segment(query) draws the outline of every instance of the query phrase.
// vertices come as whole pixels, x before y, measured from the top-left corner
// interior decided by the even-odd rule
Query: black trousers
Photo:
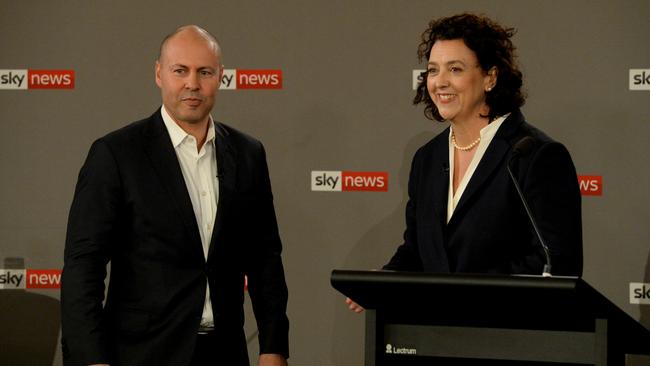
[[[190,366],[215,366],[219,364],[219,356],[215,352],[213,345],[214,345],[216,341],[215,332],[211,332],[204,334],[198,334],[197,341]]]
[[[191,366],[250,366],[247,353],[245,349],[231,350],[225,350],[217,351],[217,346],[219,345],[232,343],[232,339],[227,339],[233,335],[221,333],[217,331],[213,331],[206,334],[198,334],[195,348],[190,365]]]

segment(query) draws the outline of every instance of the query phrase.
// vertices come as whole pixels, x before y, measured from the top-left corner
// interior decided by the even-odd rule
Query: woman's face
[[[427,70],[427,86],[429,94],[436,106],[441,116],[447,120],[458,123],[485,115],[490,111],[485,101],[486,92],[493,87],[496,81],[496,69],[492,68],[488,73],[483,71],[474,52],[466,46],[462,39],[454,40],[440,40],[435,42],[431,49]]]

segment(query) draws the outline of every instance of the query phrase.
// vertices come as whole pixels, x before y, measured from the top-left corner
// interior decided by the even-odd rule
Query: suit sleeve
[[[267,353],[280,354],[287,358],[289,357],[288,336],[289,324],[286,312],[288,294],[281,257],[282,246],[275,213],[266,157],[263,146],[259,144],[259,158],[255,166],[259,182],[259,197],[257,201],[257,216],[255,253],[249,253],[254,259],[247,270],[249,295],[251,299],[259,333],[259,348],[261,354]]]
[[[408,271],[423,271],[423,267],[418,248],[417,235],[417,200],[418,184],[421,166],[421,149],[413,159],[409,175],[408,192],[409,198],[406,206],[405,213],[406,228],[403,237],[403,242],[397,249],[395,253],[388,263],[382,268],[385,270]]]
[[[582,235],[581,212],[581,198],[576,171],[568,151],[562,144],[553,142],[545,144],[538,149],[531,158],[528,169],[520,176],[523,192],[536,220],[540,231],[550,251],[552,266],[551,272],[555,275],[569,275],[580,276],[582,272]],[[526,273],[530,272],[526,267],[539,267],[540,254],[511,264],[513,273]],[[540,244],[533,231],[531,245],[539,248]]]
[[[63,354],[66,364],[79,364],[108,363],[109,355],[103,315],[104,283],[106,276],[106,266],[110,259],[110,249],[118,216],[121,190],[117,165],[108,147],[101,139],[92,145],[86,161],[80,171],[69,216],[64,254],[64,264],[61,291],[62,321],[62,338]]]

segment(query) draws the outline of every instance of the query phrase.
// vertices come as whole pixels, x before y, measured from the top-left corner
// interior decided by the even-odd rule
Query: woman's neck
[[[480,136],[480,132],[489,122],[488,118],[478,116],[469,120],[465,120],[461,122],[457,121],[450,121],[453,127],[453,133],[455,137],[457,143],[462,146],[470,144],[476,140]]]

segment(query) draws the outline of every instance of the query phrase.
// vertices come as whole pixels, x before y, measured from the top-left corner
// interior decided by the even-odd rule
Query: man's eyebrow
[[[168,67],[173,68],[178,68],[178,67],[187,69],[188,67],[186,65],[180,64],[173,64]]]
[[[170,68],[178,68],[189,69],[189,67],[183,64],[173,64],[168,67]],[[217,67],[209,66],[202,66],[197,69],[199,70],[214,70],[218,69]]]

